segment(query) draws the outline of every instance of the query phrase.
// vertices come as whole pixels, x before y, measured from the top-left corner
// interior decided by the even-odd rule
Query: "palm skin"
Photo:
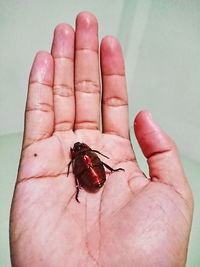
[[[127,133],[128,126],[124,127],[123,123],[120,124],[121,128],[114,128],[112,120],[106,120],[105,115],[109,116],[105,107],[103,111],[103,134],[96,126],[92,128],[87,118],[80,124],[80,115],[77,111],[73,129],[69,127],[69,118],[64,121],[68,123],[55,123],[61,116],[54,98],[55,125],[47,128],[41,135],[41,128],[36,133],[37,137],[34,136],[34,119],[26,118],[27,129],[25,129],[25,136],[17,182],[11,212],[11,256],[13,266],[46,266],[50,267],[77,266],[184,266],[186,259],[188,242],[191,225],[193,204],[191,193],[180,164],[175,146],[171,140],[152,119],[146,111],[139,113],[135,120],[135,133],[144,154],[148,160],[151,179],[147,179],[139,168]],[[125,172],[120,171],[111,173],[106,170],[107,180],[102,188],[97,193],[89,193],[81,188],[79,196],[80,204],[75,199],[75,183],[73,173],[66,177],[68,164],[71,160],[70,149],[77,141],[82,142],[108,156],[109,160],[99,155],[99,158],[113,168],[124,168]],[[79,15],[78,21],[93,19],[91,14],[84,12]],[[103,73],[112,66],[105,66],[106,59],[102,59]],[[104,95],[109,99],[106,82],[104,82]],[[127,125],[127,116],[120,110],[123,120]],[[34,71],[31,72],[30,84],[34,84]],[[108,106],[116,108],[111,100]],[[109,110],[112,115],[117,117],[115,111]],[[27,103],[27,111],[32,110]],[[120,98],[115,91],[116,96],[112,99]],[[69,129],[62,129],[66,124]],[[47,121],[46,116],[41,122]],[[123,109],[125,105],[121,105]]]

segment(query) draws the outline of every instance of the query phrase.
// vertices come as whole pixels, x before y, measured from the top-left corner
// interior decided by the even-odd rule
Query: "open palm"
[[[122,52],[118,41],[112,37],[105,37],[101,43],[102,101],[102,118],[103,130],[100,132],[100,86],[99,82],[97,22],[93,15],[84,11],[78,15],[74,43],[74,32],[70,25],[62,24],[56,27],[51,55],[45,51],[37,54],[32,68],[26,110],[26,122],[23,146],[18,177],[11,212],[11,253],[13,266],[46,266],[50,267],[79,266],[183,266],[185,262],[193,209],[192,196],[181,166],[175,144],[159,127],[146,111],[139,113],[135,120],[135,132],[139,143],[148,161],[151,179],[147,179],[137,164],[129,138],[127,96]],[[96,193],[88,193],[82,188],[79,195],[80,205],[75,199],[75,181],[72,173],[67,177],[67,167],[71,159],[70,148],[76,142],[82,142],[106,155],[109,159],[99,156],[102,161],[115,168],[124,168],[125,172],[120,171],[111,173],[106,170],[107,180],[104,186]]]

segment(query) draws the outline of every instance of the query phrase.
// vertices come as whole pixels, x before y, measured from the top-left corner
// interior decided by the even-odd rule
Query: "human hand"
[[[119,42],[113,37],[106,37],[102,40],[100,49],[102,82],[102,133],[100,129],[100,77],[99,72],[97,22],[94,16],[86,11],[78,14],[75,35],[77,40],[74,44],[74,32],[70,25],[60,24],[55,31],[52,49],[52,53],[40,52],[36,55],[30,76],[26,112],[24,139],[18,177],[11,210],[11,256],[13,266],[30,267],[99,266],[185,266],[193,209],[192,195],[183,171],[175,144],[153,120],[147,111],[140,112],[135,119],[135,133],[142,150],[147,159],[151,179],[147,179],[137,164],[129,137],[127,95],[123,58]],[[80,205],[75,199],[76,192],[74,178],[72,174],[67,177],[67,166],[70,161],[70,149],[77,141],[82,142],[108,156],[109,159],[100,158],[114,168],[122,167],[126,171],[107,174],[107,180],[102,188],[96,193],[89,193],[82,189],[79,195]]]

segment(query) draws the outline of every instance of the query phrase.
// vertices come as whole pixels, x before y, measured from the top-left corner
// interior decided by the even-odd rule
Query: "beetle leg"
[[[78,198],[79,193],[80,189],[80,186],[77,179],[75,178],[76,189],[76,193],[75,198],[78,203],[80,203],[79,199]]]
[[[110,158],[100,152],[96,150],[91,150],[91,151],[99,154],[109,159]]]
[[[68,165],[67,177],[69,174],[70,167],[72,163],[72,160],[71,160]]]
[[[102,162],[104,166],[112,172],[121,170],[124,171],[126,171],[122,168],[114,169],[108,165],[106,163]]]
[[[75,198],[78,203],[80,203],[79,198],[78,200],[79,190],[80,190],[78,185],[76,188],[76,194]]]

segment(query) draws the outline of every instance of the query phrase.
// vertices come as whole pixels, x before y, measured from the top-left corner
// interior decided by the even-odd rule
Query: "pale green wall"
[[[0,48],[0,120],[1,124],[0,131],[0,254],[0,266],[9,267],[8,232],[8,220],[10,204],[17,170],[21,141],[23,126],[23,118],[29,72],[34,55],[39,50],[50,50],[51,42],[54,27],[61,22],[67,22],[74,25],[75,15],[83,10],[87,10],[95,14],[99,22],[99,29],[100,39],[106,35],[116,35],[121,41],[125,56],[130,109],[130,126],[131,128],[134,115],[141,109],[149,109],[157,120],[167,132],[171,135],[178,145],[183,156],[183,163],[193,191],[196,205],[188,258],[188,267],[200,267],[199,249],[200,229],[199,225],[200,213],[199,203],[200,181],[200,137],[200,90],[200,1],[196,0],[117,0],[113,1],[103,0],[25,0],[0,0],[0,33],[1,37]],[[137,145],[135,145],[141,166],[147,172],[147,167]]]
[[[199,267],[200,265],[200,213],[200,205],[199,207],[200,199],[200,193],[199,195],[200,189],[200,164],[183,157],[183,163],[187,177],[188,177],[193,193],[195,204],[194,214],[193,221],[191,236],[189,248],[188,264],[186,265],[189,267]]]
[[[9,244],[9,215],[12,196],[15,184],[18,167],[18,165],[21,149],[21,144],[22,134],[10,134],[12,135],[0,136],[0,163],[1,161],[0,168],[0,267],[10,267]]]

